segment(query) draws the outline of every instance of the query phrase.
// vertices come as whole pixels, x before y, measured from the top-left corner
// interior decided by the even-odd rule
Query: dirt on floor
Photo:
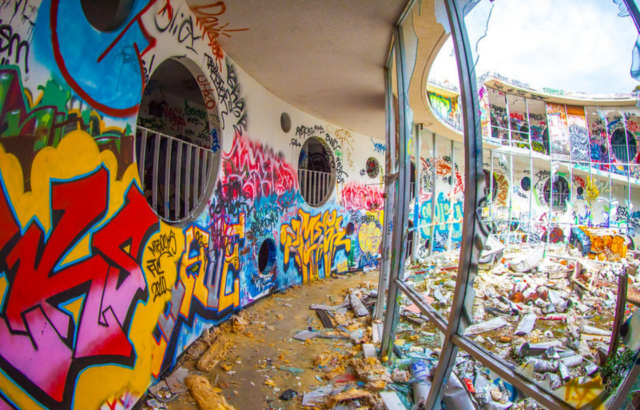
[[[239,410],[259,410],[275,408],[300,409],[303,394],[326,384],[326,373],[313,361],[320,355],[355,355],[358,350],[350,340],[316,338],[303,342],[292,338],[299,332],[310,328],[314,330],[324,328],[316,312],[308,307],[313,303],[331,305],[341,304],[347,289],[360,287],[367,282],[373,290],[377,287],[378,271],[371,271],[367,273],[355,273],[294,287],[261,300],[241,312],[240,316],[246,324],[232,328],[233,320],[220,325],[220,332],[228,337],[233,345],[224,359],[210,372],[202,372],[196,368],[197,359],[208,346],[203,342],[194,343],[176,366],[188,369],[190,374],[201,374],[209,380],[214,389],[224,395],[228,402]],[[166,404],[170,410],[198,409],[197,403],[188,391]],[[294,390],[299,396],[287,401],[278,398],[289,389]],[[280,368],[294,368],[297,375]]]

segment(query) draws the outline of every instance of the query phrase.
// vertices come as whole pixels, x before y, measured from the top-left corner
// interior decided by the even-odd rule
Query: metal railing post
[[[461,246],[457,281],[451,311],[449,323],[430,392],[425,405],[426,409],[441,408],[441,399],[444,382],[448,380],[456,359],[458,348],[453,342],[454,337],[464,332],[465,327],[473,321],[472,307],[475,296],[472,286],[478,271],[478,261],[488,234],[478,214],[486,199],[484,194],[485,182],[483,170],[482,151],[482,140],[480,111],[473,58],[465,25],[463,11],[458,9],[455,0],[445,0],[445,5],[448,13],[451,30],[456,52],[456,56],[459,73],[464,121],[465,173],[465,196]]]
[[[385,71],[385,99],[386,131],[385,140],[386,144],[385,159],[386,170],[385,175],[385,194],[383,222],[383,235],[378,292],[374,316],[375,319],[381,319],[384,313],[386,294],[389,285],[391,232],[393,220],[392,214],[393,210],[395,180],[391,177],[395,172],[396,168],[395,159],[395,128],[394,117],[391,113],[393,107],[391,74],[391,58],[388,59]]]
[[[437,169],[437,137],[436,133],[433,133],[433,145],[432,143],[433,154],[431,163],[432,173],[432,179],[431,198],[432,202],[431,207],[431,222],[429,246],[429,250],[428,254],[430,255],[433,253],[433,249],[435,240],[435,234],[436,228],[435,219],[436,199]]]
[[[413,225],[415,229],[420,223],[420,186],[421,164],[421,146],[422,124],[418,125],[416,123],[415,128],[414,146],[415,154],[415,182],[413,187],[414,193],[414,206]],[[413,240],[411,254],[412,263],[416,263],[418,259],[419,237],[418,231],[417,230],[413,232]]]
[[[397,325],[399,318],[399,307],[397,298],[399,294],[396,279],[404,277],[407,231],[409,206],[410,162],[408,155],[408,145],[410,140],[412,124],[407,116],[409,109],[409,99],[407,94],[410,78],[405,78],[407,60],[405,52],[404,36],[402,26],[396,25],[394,29],[394,36],[396,40],[394,44],[397,70],[400,139],[399,150],[399,174],[397,186],[397,203],[395,209],[392,241],[393,245],[391,257],[391,268],[389,282],[389,289],[382,342],[382,358],[389,358],[393,349]]]

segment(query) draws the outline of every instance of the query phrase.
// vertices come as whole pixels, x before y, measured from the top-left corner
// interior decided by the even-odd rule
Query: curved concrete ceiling
[[[354,0],[347,2],[339,0],[307,1],[272,1],[244,0],[226,3],[226,12],[219,17],[221,25],[230,23],[225,29],[232,37],[221,36],[217,39],[223,49],[249,74],[273,93],[294,106],[320,118],[345,128],[383,140],[385,133],[384,68],[388,54],[393,27],[406,5],[408,0]],[[214,0],[188,0],[191,5],[214,4]],[[248,31],[228,32],[246,27]]]

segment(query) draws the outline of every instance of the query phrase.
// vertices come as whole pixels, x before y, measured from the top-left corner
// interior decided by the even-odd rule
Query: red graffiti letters
[[[51,181],[51,205],[52,223],[50,231],[45,232],[38,221],[31,221],[22,235],[6,198],[0,188],[0,261],[4,259],[7,266],[0,266],[0,272],[6,268],[10,284],[4,317],[0,317],[0,365],[10,374],[21,374],[30,380],[37,396],[40,390],[57,402],[70,402],[74,390],[66,385],[74,382],[79,371],[91,365],[106,363],[133,365],[136,356],[128,336],[128,328],[137,300],[146,300],[148,293],[144,275],[139,263],[145,243],[158,228],[158,222],[138,188],[132,184],[126,193],[124,205],[107,222],[102,222],[108,211],[109,173],[101,166],[91,174],[70,181]],[[66,256],[86,235],[90,235],[90,256],[64,264]],[[81,307],[74,309],[67,308],[75,300]]]

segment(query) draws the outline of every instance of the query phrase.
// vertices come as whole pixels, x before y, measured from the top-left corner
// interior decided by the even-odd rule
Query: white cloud
[[[480,43],[478,48],[480,56],[477,69],[479,75],[489,71],[528,83],[533,86],[594,93],[629,92],[639,83],[630,77],[632,50],[638,34],[630,17],[617,17],[618,7],[611,0],[495,0],[487,35]],[[442,81],[448,79],[453,85],[458,83],[455,59],[452,55],[452,44],[449,40],[439,54],[430,73],[430,78]]]

